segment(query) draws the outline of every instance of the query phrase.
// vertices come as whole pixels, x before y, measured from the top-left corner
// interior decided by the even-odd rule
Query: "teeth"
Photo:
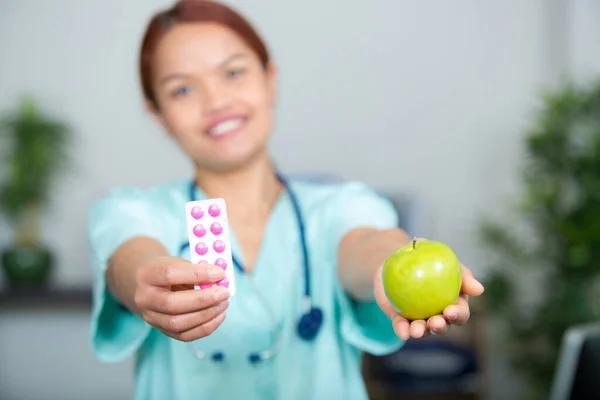
[[[208,134],[212,136],[218,136],[240,127],[244,123],[243,119],[237,119],[225,121],[217,125],[208,131]]]

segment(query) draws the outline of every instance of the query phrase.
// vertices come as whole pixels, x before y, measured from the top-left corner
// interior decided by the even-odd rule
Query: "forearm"
[[[374,275],[383,264],[389,255],[399,248],[410,242],[408,235],[401,229],[378,230],[365,228],[361,228],[350,232],[343,238],[340,244],[338,260],[338,277],[342,285],[352,298],[358,301],[374,301],[373,284]]]
[[[168,255],[166,250],[158,241],[148,238],[134,238],[123,244],[113,255],[109,260],[105,274],[107,286],[114,297],[126,307],[133,312],[139,315],[139,310],[135,303],[135,294],[138,269],[152,261]]]

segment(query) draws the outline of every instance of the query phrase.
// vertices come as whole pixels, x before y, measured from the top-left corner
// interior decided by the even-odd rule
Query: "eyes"
[[[192,89],[192,87],[190,86],[182,86],[173,91],[172,94],[173,97],[180,97],[185,95],[191,93]]]
[[[241,68],[229,68],[224,71],[223,75],[227,83],[228,82],[233,81],[238,79],[244,75],[247,69]],[[193,93],[195,89],[194,85],[188,84],[184,85],[181,85],[177,87],[171,92],[171,96],[176,98],[185,96]]]
[[[237,68],[233,69],[230,69],[226,70],[226,77],[230,79],[236,78],[242,75],[245,71],[245,69],[241,68]]]

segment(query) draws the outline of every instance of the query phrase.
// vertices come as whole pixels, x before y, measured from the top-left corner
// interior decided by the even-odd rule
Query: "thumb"
[[[480,296],[485,290],[483,285],[479,281],[474,278],[472,273],[470,269],[461,264],[462,270],[462,275],[461,292],[469,296]]]
[[[380,308],[387,316],[392,321],[398,314],[394,309],[385,294],[381,274],[382,270],[381,266],[377,271],[374,278],[374,293],[375,299],[377,303]]]

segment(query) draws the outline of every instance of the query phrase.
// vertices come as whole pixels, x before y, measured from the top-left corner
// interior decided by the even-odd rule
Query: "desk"
[[[0,288],[0,310],[5,308],[18,306],[37,307],[62,307],[66,306],[77,307],[91,307],[92,303],[92,291],[91,287],[75,287],[71,288],[36,288],[18,289]]]

